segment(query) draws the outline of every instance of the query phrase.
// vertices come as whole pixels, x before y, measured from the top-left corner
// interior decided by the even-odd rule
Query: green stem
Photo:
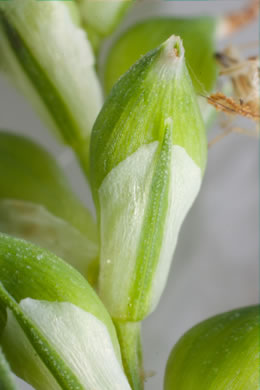
[[[125,322],[115,321],[115,324],[121,349],[123,365],[126,374],[128,378],[130,384],[133,390],[143,390],[144,388],[143,374],[142,357],[141,337],[140,333],[141,329],[141,324],[138,322]]]

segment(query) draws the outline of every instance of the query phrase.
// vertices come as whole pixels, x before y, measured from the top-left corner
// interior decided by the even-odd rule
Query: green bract
[[[0,349],[0,389],[3,390],[16,390],[16,387],[14,382],[12,373],[11,372],[8,364],[2,351],[1,346]]]
[[[140,321],[155,308],[165,285],[170,264],[182,222],[199,190],[206,163],[207,145],[204,124],[199,110],[196,96],[184,61],[184,49],[180,38],[173,36],[158,48],[147,54],[126,73],[113,88],[94,125],[91,141],[91,152],[90,173],[92,189],[99,216],[100,238],[101,245],[100,256],[100,294],[113,317],[125,321]]]
[[[84,31],[79,25],[76,5],[71,2],[63,1],[14,0],[0,2],[0,48],[1,54],[0,65],[7,74],[15,81],[17,85],[29,98],[46,120],[48,125],[56,131],[65,143],[73,147],[76,151],[84,168],[87,169],[89,141],[91,129],[97,114],[101,108],[102,100],[101,89],[95,73],[93,53]]]
[[[8,315],[4,330],[1,339],[1,343],[13,370],[16,374],[34,386],[38,390],[55,389],[79,390],[130,389],[121,367],[120,353],[116,334],[111,320],[103,305],[95,293],[82,276],[71,267],[52,254],[24,241],[16,239],[0,234],[0,301],[7,309]]]
[[[118,0],[114,1],[102,0],[95,1],[91,0],[78,0],[81,16],[88,32],[90,34],[90,38],[92,42],[96,48],[99,46],[100,40],[110,34],[118,24],[125,13],[127,9],[133,2],[132,0]]]
[[[259,306],[246,307],[248,308],[239,309],[213,317],[199,324],[187,332],[176,345],[172,351],[168,361],[165,377],[164,390],[257,390],[259,387],[259,370],[260,366],[259,353]]]
[[[131,27],[123,34],[119,38],[110,51],[106,62],[105,73],[105,88],[108,92],[123,73],[124,74],[142,55],[155,48],[168,38],[172,34],[179,35],[182,39],[185,50],[187,66],[196,91],[199,93],[209,93],[215,85],[217,74],[216,62],[214,57],[215,49],[215,35],[217,23],[215,19],[207,17],[202,18],[190,19],[164,18],[160,18],[152,19],[141,22]]]
[[[85,274],[90,262],[98,257],[98,242],[96,225],[90,213],[80,202],[72,192],[62,171],[57,165],[56,161],[41,147],[26,138],[8,133],[0,132],[0,231],[29,240],[51,250],[69,261],[76,267]]]

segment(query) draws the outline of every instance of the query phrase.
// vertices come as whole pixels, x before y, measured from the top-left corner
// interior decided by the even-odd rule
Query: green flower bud
[[[87,170],[90,134],[93,124],[102,104],[102,98],[101,89],[94,68],[94,59],[91,47],[84,31],[79,25],[76,5],[71,2],[63,1],[12,0],[0,2],[0,50],[1,54],[0,65],[6,73],[26,95],[46,121],[48,126],[54,129],[61,139],[67,144],[74,148],[78,155],[84,168]]]
[[[105,66],[105,88],[108,92],[118,79],[122,75],[143,55],[149,51],[157,47],[171,35],[179,35],[183,41],[185,52],[187,66],[194,86],[197,93],[206,93],[210,92],[216,83],[217,73],[217,65],[214,56],[215,50],[216,28],[217,24],[215,19],[209,17],[189,19],[182,19],[161,17],[140,22],[132,26],[120,36],[110,51]]]
[[[199,324],[187,332],[180,340],[173,349],[168,360],[165,377],[164,389],[167,390],[216,390],[257,390],[259,386],[259,306],[253,306],[218,315]]]
[[[100,294],[113,318],[128,321],[140,321],[155,308],[165,285],[172,257],[181,225],[199,190],[206,163],[207,145],[204,124],[199,110],[196,96],[184,61],[184,49],[180,38],[173,36],[158,48],[147,54],[122,77],[114,87],[95,123],[92,134],[90,171],[92,190],[99,215],[100,239]]]
[[[1,346],[0,349],[0,389],[3,390],[16,390],[16,387],[14,382],[12,373],[11,372],[8,364],[2,351]]]
[[[122,371],[120,353],[115,330],[112,322],[105,308],[95,293],[82,276],[71,267],[52,254],[24,241],[16,239],[0,234],[0,302],[7,307],[7,321],[2,335],[1,342],[7,358],[14,372],[38,390],[54,389],[81,390],[109,390],[122,389],[131,390]]]
[[[98,244],[96,223],[88,210],[84,207],[73,193],[62,171],[57,165],[56,161],[41,147],[29,140],[23,137],[0,131],[0,175],[1,179],[0,190],[0,231],[18,237],[26,239],[52,251],[73,264],[78,269],[86,275],[88,264],[98,257]]]

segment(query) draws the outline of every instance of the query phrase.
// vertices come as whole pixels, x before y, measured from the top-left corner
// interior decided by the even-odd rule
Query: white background
[[[210,150],[207,171],[201,192],[182,228],[167,287],[157,311],[145,321],[143,330],[144,358],[145,370],[154,371],[156,375],[148,380],[146,389],[153,390],[162,389],[163,375],[167,358],[172,347],[184,332],[199,321],[217,313],[237,307],[256,303],[258,299],[258,204],[259,194],[258,171],[258,140],[240,135],[230,135]],[[45,145],[60,161],[64,162],[64,150],[49,134],[26,101],[0,76],[0,127],[27,134]],[[228,10],[237,9],[246,2],[237,0],[227,1],[190,1],[152,2],[139,4],[129,16],[125,24],[129,24],[135,19],[157,14],[192,15],[211,14],[220,16]],[[75,190],[86,204],[91,204],[89,192],[77,165],[72,157],[66,160],[66,171]],[[222,48],[228,43],[239,45],[256,41],[258,34],[258,27],[256,23],[242,31],[227,42],[220,42]],[[249,129],[254,127],[254,123],[241,121],[241,125]],[[212,139],[221,129],[217,126],[208,136]],[[245,51],[245,54],[256,54],[256,48]]]

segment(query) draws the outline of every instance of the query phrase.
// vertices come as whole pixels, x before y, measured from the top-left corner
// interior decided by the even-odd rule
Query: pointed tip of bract
[[[176,75],[176,71],[179,69],[182,69],[185,62],[185,52],[182,40],[179,36],[171,35],[167,40],[160,45],[159,50],[160,54],[158,64],[164,71],[167,70],[166,73],[167,75],[170,69],[170,75]]]
[[[183,59],[184,57],[185,51],[183,45],[182,39],[178,36],[172,35],[160,46],[164,49],[164,52],[167,56],[173,60],[179,61]]]

